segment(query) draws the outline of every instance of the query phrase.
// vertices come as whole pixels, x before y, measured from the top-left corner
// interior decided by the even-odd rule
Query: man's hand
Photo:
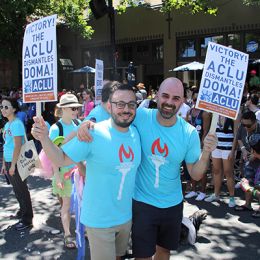
[[[78,127],[77,136],[80,141],[91,142],[92,140],[92,136],[90,134],[89,130],[93,130],[95,125],[95,123],[92,123],[94,122],[87,120],[89,121],[85,121],[81,123],[79,129]]]
[[[242,157],[244,161],[248,161],[249,157],[249,154],[245,147],[243,147],[242,149],[241,147]]]
[[[209,153],[216,149],[218,140],[216,134],[209,133],[205,138],[203,144],[203,151],[205,152],[209,152]]]
[[[45,122],[42,117],[33,117],[34,123],[32,127],[31,132],[32,136],[37,140],[42,141],[46,138],[48,137],[48,129],[45,123]]]

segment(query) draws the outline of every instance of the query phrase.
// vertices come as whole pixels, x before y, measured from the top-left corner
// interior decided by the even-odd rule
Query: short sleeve
[[[49,132],[49,136],[52,141],[57,137],[59,136],[59,129],[57,125],[55,124],[53,124],[50,128]]]
[[[12,133],[13,136],[24,136],[25,134],[25,129],[23,124],[21,120],[20,122],[20,118],[19,120],[15,120],[11,126],[10,126]]]
[[[259,123],[260,121],[260,111],[259,109],[256,113],[255,111],[256,118]]]
[[[92,143],[88,143],[81,141],[79,141],[77,137],[75,137],[67,143],[61,146],[61,148],[64,152],[72,161],[77,162],[85,161],[87,158],[90,152]]]
[[[196,129],[194,129],[191,133],[189,141],[188,146],[187,152],[185,156],[185,162],[188,164],[192,164],[198,161],[200,157],[201,152],[200,145],[200,141],[198,133]]]

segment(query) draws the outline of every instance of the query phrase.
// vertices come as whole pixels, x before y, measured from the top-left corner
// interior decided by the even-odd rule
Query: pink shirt
[[[94,107],[94,102],[92,101],[88,101],[90,102],[84,102],[84,117],[88,116],[88,115],[90,112]]]

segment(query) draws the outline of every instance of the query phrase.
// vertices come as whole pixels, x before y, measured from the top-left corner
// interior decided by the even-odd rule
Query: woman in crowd
[[[83,104],[83,118],[87,117],[90,112],[94,107],[94,103],[93,99],[94,99],[92,91],[88,89],[87,89],[82,92]]]
[[[26,180],[22,181],[17,169],[17,163],[22,144],[24,143],[25,129],[24,124],[15,116],[19,110],[19,108],[17,100],[12,98],[3,98],[2,102],[0,107],[3,118],[4,117],[8,120],[4,127],[3,132],[4,145],[3,148],[3,161],[1,173],[5,173],[9,181],[12,184],[14,192],[19,204],[20,208],[16,214],[11,217],[19,219],[21,220],[15,225],[15,229],[19,231],[28,228],[32,227],[33,212],[32,208],[31,199]]]
[[[54,166],[54,175],[52,183],[53,189],[53,193],[58,196],[59,200],[61,204],[61,218],[64,231],[64,244],[66,248],[70,249],[74,249],[76,246],[70,232],[70,202],[72,189],[72,185],[70,175],[70,170],[75,166],[71,164],[71,166],[59,168]],[[65,94],[61,96],[60,101],[57,105],[60,112],[61,117],[59,121],[51,126],[49,133],[50,138],[53,142],[59,135],[64,137],[68,136],[71,132],[76,130],[79,121],[77,121],[78,109],[82,107],[82,105],[78,103],[78,100],[75,95],[71,94]]]
[[[211,117],[210,113],[207,112],[199,109],[195,108],[196,103],[198,94],[198,90],[196,89],[195,89],[192,94],[192,99],[193,107],[189,110],[187,114],[186,119],[189,123],[195,127],[200,137],[201,143],[202,148],[203,146],[203,141],[208,132],[210,127]],[[206,193],[207,175],[205,173],[204,175],[200,182],[201,184],[201,188],[198,194],[196,191],[196,185],[199,183],[191,178],[191,190],[185,197],[186,199],[194,197],[196,197],[196,200],[200,201],[205,199],[206,195]]]
[[[227,182],[227,186],[229,193],[229,197],[230,195],[228,206],[231,207],[235,207],[236,205],[234,197],[234,178],[233,174],[234,162],[236,146],[236,136],[238,125],[238,120],[234,121],[231,119],[221,116],[219,116],[219,120],[217,126],[216,133],[218,138],[218,142],[217,147],[212,153],[212,160],[214,183],[214,193],[205,199],[205,201],[210,202],[216,201],[220,200],[220,192],[222,183],[223,175],[226,177]]]

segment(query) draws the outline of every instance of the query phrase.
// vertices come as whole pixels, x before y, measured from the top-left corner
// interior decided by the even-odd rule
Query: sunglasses
[[[252,124],[244,124],[242,123],[241,125],[246,128],[250,128],[254,125]]]
[[[71,107],[70,108],[72,111],[76,111],[80,108],[76,107]]]
[[[4,109],[7,110],[13,106],[9,106],[5,105],[7,106],[0,105],[0,110]]]

